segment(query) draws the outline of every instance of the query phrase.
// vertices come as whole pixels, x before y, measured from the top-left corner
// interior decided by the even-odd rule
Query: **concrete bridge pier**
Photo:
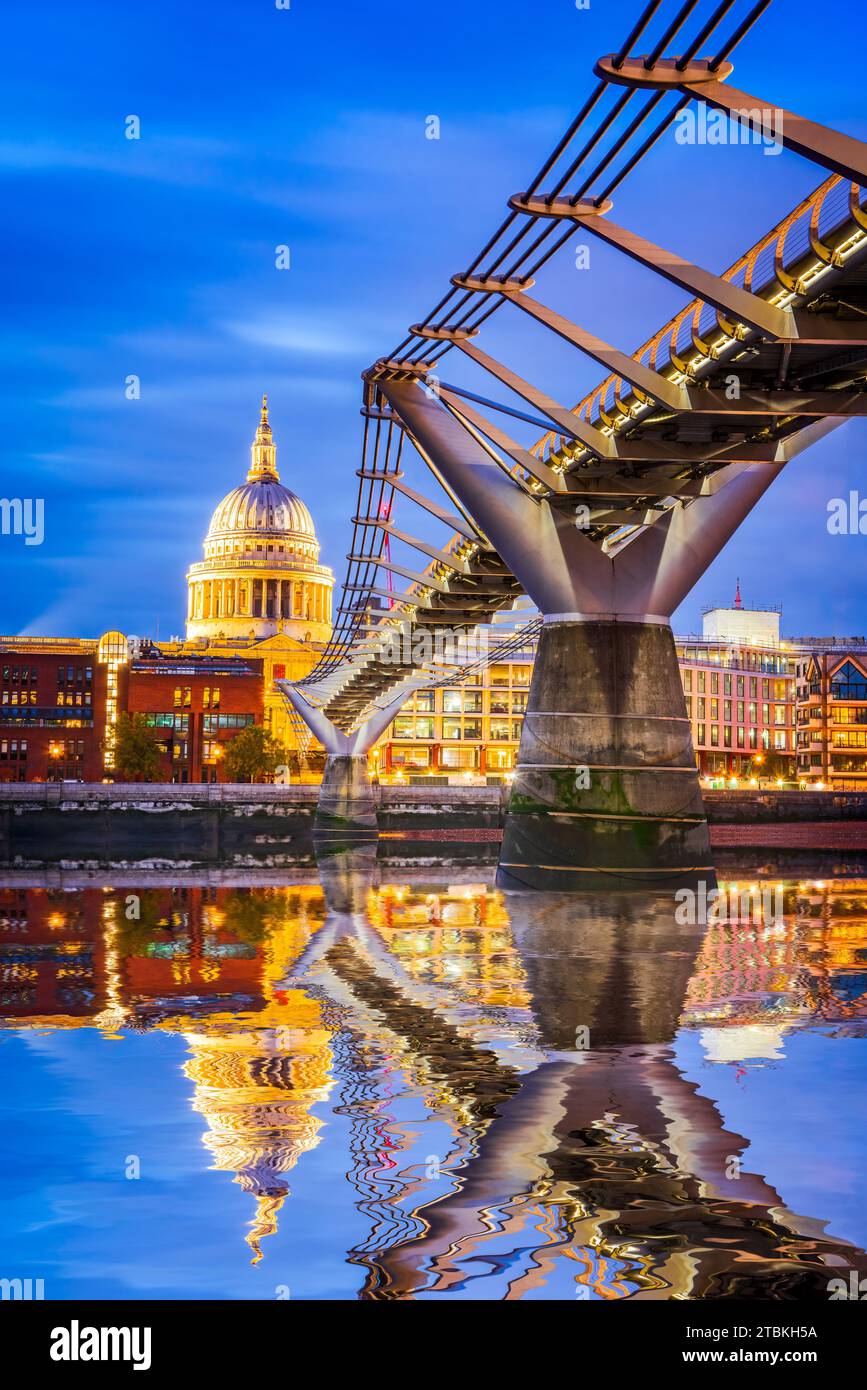
[[[791,457],[837,423],[824,420],[806,428],[779,462],[729,463],[679,497],[650,524],[638,524],[628,535],[604,545],[589,534],[585,507],[574,513],[566,492],[538,496],[519,486],[506,465],[452,405],[408,380],[384,380],[378,384],[421,452],[479,526],[544,616],[501,851],[497,882],[503,887],[582,891],[661,888],[713,878],[708,832],[670,622],[672,614]]]
[[[671,628],[665,623],[572,620],[547,621],[541,633],[501,852],[497,883],[504,887],[576,890],[673,884],[712,872],[707,827]]]
[[[302,718],[326,750],[327,758],[314,824],[314,839],[319,841],[332,840],[346,846],[378,839],[377,798],[368,773],[368,753],[380,736],[392,721],[407,698],[408,689],[402,688],[399,697],[374,710],[363,724],[348,734],[337,728],[320,707],[313,706],[290,682],[278,681],[277,685],[284,697]]]
[[[328,754],[314,824],[314,834],[320,836],[333,834],[342,838],[377,838],[377,806],[369,775],[367,753],[358,754]]]

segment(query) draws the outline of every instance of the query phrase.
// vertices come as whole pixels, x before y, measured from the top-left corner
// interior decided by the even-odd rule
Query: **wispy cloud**
[[[222,329],[241,341],[259,346],[310,356],[327,357],[357,357],[371,352],[376,341],[374,334],[364,338],[358,331],[357,327],[349,328],[346,323],[317,317],[313,313],[304,317],[268,312],[259,317],[232,321],[221,325]]]

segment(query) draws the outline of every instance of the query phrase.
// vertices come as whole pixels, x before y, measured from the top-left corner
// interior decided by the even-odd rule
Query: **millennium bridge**
[[[427,315],[412,325],[403,341],[363,372],[363,445],[346,580],[332,641],[309,676],[282,692],[328,752],[317,823],[320,838],[376,834],[366,754],[414,688],[457,677],[433,662],[417,635],[475,631],[529,601],[538,612],[538,650],[497,871],[499,885],[577,891],[674,883],[712,874],[708,834],[670,623],[672,614],[789,461],[848,419],[867,413],[867,205],[867,145],[785,108],[783,91],[757,96],[733,86],[733,52],[764,19],[772,0],[742,6],[735,0],[651,0],[618,50],[599,58],[585,103],[524,191],[512,194],[502,224]],[[736,143],[772,143],[817,166],[818,185],[726,270],[709,271],[616,221],[616,194],[690,108]],[[540,272],[576,234],[600,242],[685,292],[689,302],[632,354],[603,340],[533,292]],[[598,363],[605,376],[576,406],[565,405],[480,346],[484,324],[498,311],[514,316],[513,332],[532,323]],[[735,220],[750,191],[724,173],[708,218]],[[483,375],[491,395],[445,379],[443,358],[452,377],[469,361],[472,385]],[[434,484],[429,491],[406,478],[410,452]],[[529,425],[540,433],[528,448],[509,431]]]

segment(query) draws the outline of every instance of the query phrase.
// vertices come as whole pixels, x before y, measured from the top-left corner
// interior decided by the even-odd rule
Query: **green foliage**
[[[262,725],[249,725],[235,736],[227,746],[224,761],[225,779],[230,782],[263,782],[272,780],[277,768],[286,761],[285,751]]]
[[[156,731],[148,726],[142,714],[129,715],[123,712],[118,719],[116,738],[115,767],[118,780],[131,781],[152,781],[160,778],[163,765],[163,750],[156,741]]]

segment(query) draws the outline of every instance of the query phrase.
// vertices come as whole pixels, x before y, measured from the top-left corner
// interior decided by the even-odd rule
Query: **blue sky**
[[[185,567],[196,558],[215,502],[244,475],[261,392],[269,392],[282,477],[312,507],[326,560],[342,578],[360,449],[360,372],[424,314],[499,222],[508,195],[524,187],[590,89],[592,61],[618,45],[639,10],[637,0],[546,1],[543,5],[442,0],[435,6],[295,0],[287,12],[264,0],[62,4],[6,6],[0,94],[0,173],[3,207],[0,343],[0,494],[45,499],[47,536],[40,548],[0,535],[0,631],[94,635],[109,627],[166,637],[183,627]],[[853,422],[789,467],[676,616],[678,629],[695,630],[703,603],[730,599],[738,575],[746,602],[783,604],[786,631],[861,633],[865,537],[826,534],[827,501],[858,486],[867,449],[867,423]],[[695,149],[664,140],[617,197],[617,219],[717,270],[726,266],[820,180],[820,173],[793,154],[769,159],[758,149]],[[821,39],[812,2],[777,0],[738,52],[736,83],[763,98],[867,138],[860,83],[838,56],[865,36],[862,0],[838,3],[827,60],[802,68]],[[543,282],[567,312],[610,341],[631,349],[683,301],[674,290],[600,251],[578,285],[567,249]],[[482,344],[570,403],[598,379],[600,370],[564,345],[550,345],[506,310],[494,318]],[[714,212],[723,182],[736,176],[736,216]],[[123,383],[131,373],[141,378],[141,400],[126,400]],[[291,271],[275,269],[274,247],[291,246]],[[441,139],[425,140],[425,118],[440,116]],[[141,119],[141,140],[124,138],[129,114]],[[449,375],[472,382],[450,354]]]

